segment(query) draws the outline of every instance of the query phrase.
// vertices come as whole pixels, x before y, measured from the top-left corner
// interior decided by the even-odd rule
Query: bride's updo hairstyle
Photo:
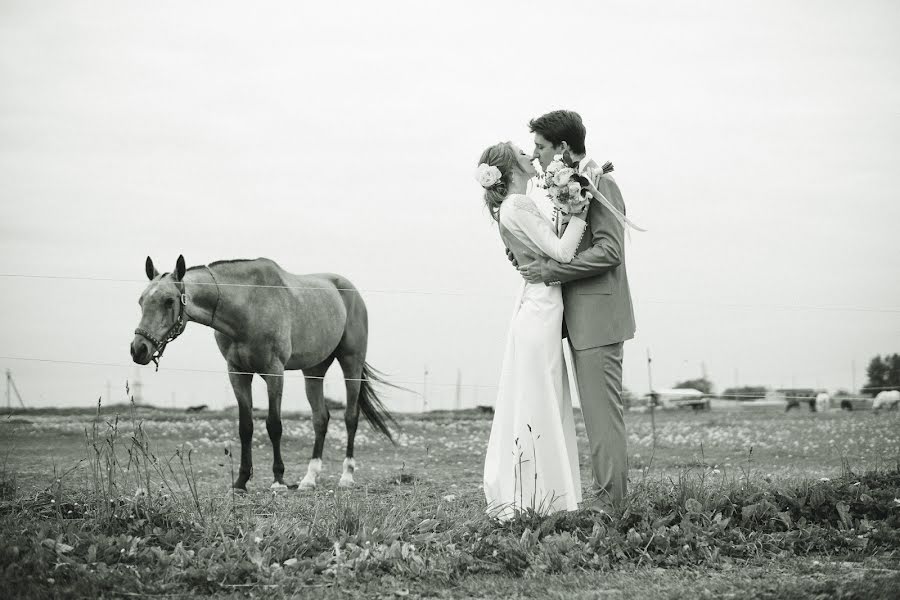
[[[484,189],[484,201],[493,219],[499,222],[499,212],[502,201],[506,197],[513,173],[520,168],[516,154],[509,142],[501,142],[486,149],[479,160],[479,170],[476,176]],[[497,172],[489,167],[495,167],[499,172],[499,178],[495,177]]]

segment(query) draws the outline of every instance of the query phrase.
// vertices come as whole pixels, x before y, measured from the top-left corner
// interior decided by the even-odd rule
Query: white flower
[[[560,189],[556,187],[551,187],[548,191],[549,196],[554,199],[558,198],[560,194]]]
[[[443,501],[444,500],[448,502],[452,502],[455,501],[456,497],[455,495],[451,494],[443,497]]]
[[[573,197],[578,197],[581,190],[581,185],[574,181],[569,181],[568,186],[569,193]]]
[[[555,185],[562,186],[567,185],[570,181],[573,175],[575,174],[574,169],[568,167],[564,167],[557,172],[553,176],[553,182]]]
[[[496,166],[492,166],[482,162],[478,167],[475,174],[475,178],[483,188],[489,188],[498,182],[501,178],[501,172]]]
[[[561,169],[565,168],[565,164],[560,160],[555,160],[549,164],[546,171],[547,174],[552,175]]]

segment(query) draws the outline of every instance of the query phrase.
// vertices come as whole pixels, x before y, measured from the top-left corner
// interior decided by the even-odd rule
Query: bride
[[[582,499],[581,485],[572,405],[561,341],[563,302],[560,286],[524,283],[515,304],[503,360],[495,412],[484,466],[484,487],[489,514],[503,520],[530,509],[545,515],[560,510],[575,510]],[[484,200],[499,229],[503,241],[522,263],[521,253],[545,256],[562,263],[571,262],[586,227],[587,207],[581,213],[571,214],[564,234],[558,238],[553,226],[525,193],[528,180],[536,175],[531,158],[513,144],[506,141],[483,151],[475,177],[484,189]]]

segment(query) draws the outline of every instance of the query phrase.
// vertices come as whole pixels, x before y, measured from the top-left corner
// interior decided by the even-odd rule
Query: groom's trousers
[[[616,502],[621,501],[625,495],[627,484],[627,465],[626,442],[622,400],[622,385],[623,341],[619,343],[580,350],[572,349],[581,405],[590,447],[590,456],[595,483],[600,496]]]

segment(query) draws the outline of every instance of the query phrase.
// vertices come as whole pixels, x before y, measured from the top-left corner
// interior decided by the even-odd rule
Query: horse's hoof
[[[244,487],[232,486],[232,490],[234,493],[241,494],[246,494],[247,492],[246,488]]]
[[[286,491],[290,488],[288,486],[280,482],[275,482],[271,483],[270,490],[274,492],[281,492]]]
[[[342,477],[339,481],[338,486],[342,488],[351,488],[355,486],[355,481],[351,478],[346,478]]]
[[[315,482],[310,482],[303,479],[298,485],[299,490],[314,490],[317,486]]]

